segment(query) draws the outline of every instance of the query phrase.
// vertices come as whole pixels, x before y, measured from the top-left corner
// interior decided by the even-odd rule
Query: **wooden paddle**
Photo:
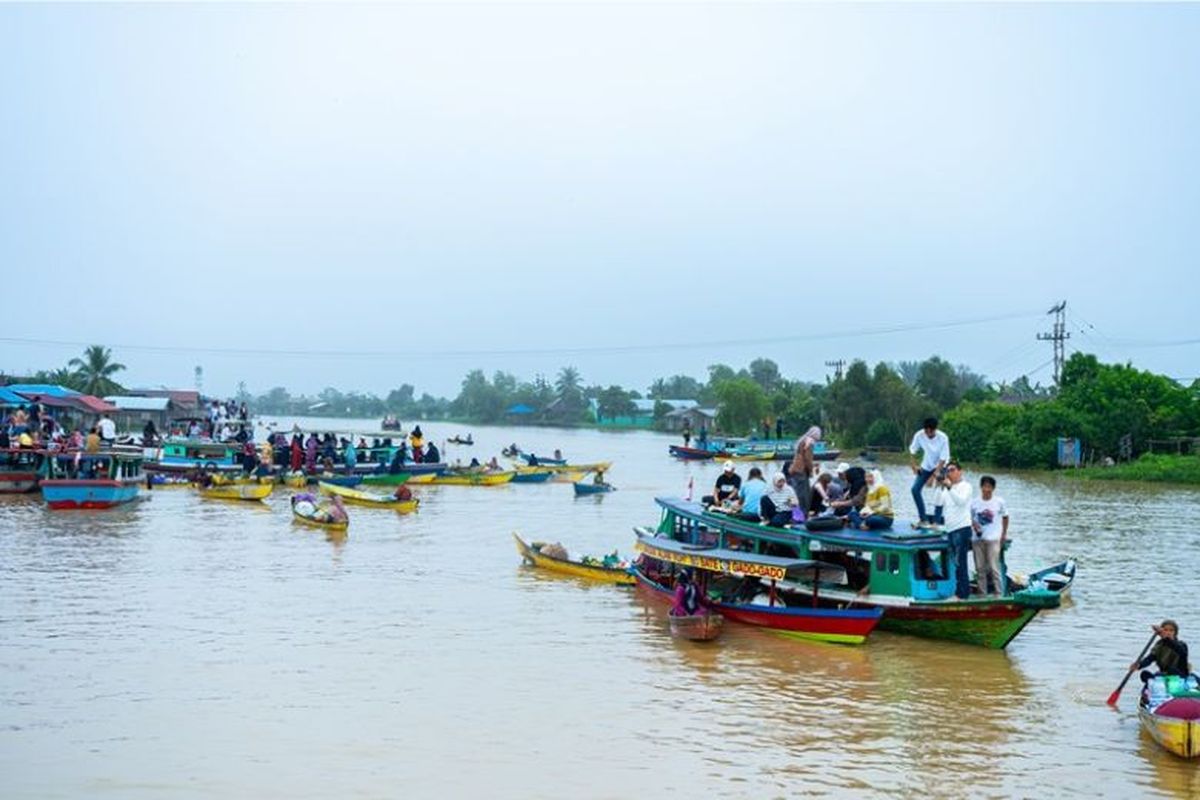
[[[1116,689],[1112,693],[1107,700],[1107,704],[1111,706],[1116,706],[1120,694],[1134,671],[1129,671]],[[1158,636],[1157,632],[1154,632],[1139,655],[1134,662],[1140,662],[1148,652]]]

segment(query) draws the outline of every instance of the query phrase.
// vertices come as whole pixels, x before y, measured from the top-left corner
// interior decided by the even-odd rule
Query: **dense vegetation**
[[[383,396],[327,388],[314,397],[294,396],[279,386],[255,398],[240,384],[238,398],[265,414],[379,417],[391,413],[402,419],[454,419],[483,423],[514,421],[537,424],[576,425],[634,415],[635,400],[654,399],[654,420],[659,424],[672,408],[665,400],[691,400],[718,411],[717,428],[727,434],[744,435],[781,420],[786,432],[793,435],[815,423],[845,447],[903,448],[924,416],[940,416],[958,458],[1005,467],[1049,467],[1055,465],[1057,437],[1079,438],[1086,463],[1132,460],[1151,450],[1153,443],[1200,436],[1200,382],[1186,388],[1168,378],[1121,364],[1102,364],[1092,355],[1076,353],[1066,362],[1058,391],[1032,385],[1024,377],[1010,385],[989,385],[984,376],[935,356],[922,361],[868,364],[856,359],[843,373],[821,384],[787,380],[772,360],[759,357],[740,370],[725,364],[710,365],[706,380],[679,374],[657,379],[643,393],[618,386],[587,385],[576,368],[564,366],[551,382],[540,375],[527,382],[501,370],[488,377],[478,368],[467,373],[454,400],[416,393],[407,383]],[[122,391],[111,377],[123,368],[106,348],[93,346],[63,369],[34,375],[35,380],[60,384],[101,396]],[[1147,474],[1164,472],[1163,462],[1143,459],[1127,469]]]

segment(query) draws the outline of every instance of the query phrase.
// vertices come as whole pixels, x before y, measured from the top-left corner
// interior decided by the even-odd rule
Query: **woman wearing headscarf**
[[[847,466],[843,469],[838,470],[847,487],[844,497],[830,502],[829,505],[839,517],[848,515],[852,509],[860,509],[865,505],[868,490],[865,471],[860,467]]]
[[[851,507],[848,515],[852,525],[862,530],[885,530],[891,528],[894,520],[894,513],[890,491],[884,482],[881,471],[875,468],[866,474],[867,491],[865,505],[860,509]]]
[[[814,424],[804,434],[797,439],[793,458],[786,470],[789,485],[793,488],[798,498],[810,498],[811,482],[815,465],[813,450],[816,443],[821,440],[822,430]]]

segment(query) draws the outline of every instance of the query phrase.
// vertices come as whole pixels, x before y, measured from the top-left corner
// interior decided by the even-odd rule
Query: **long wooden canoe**
[[[527,564],[553,572],[605,583],[627,586],[636,586],[636,580],[626,568],[606,567],[599,565],[583,564],[579,562],[557,558],[540,553],[541,543],[537,542],[531,544],[525,543],[517,533],[513,535],[518,551]]]
[[[243,483],[241,484],[217,485],[200,489],[200,494],[207,499],[261,501],[270,495],[274,488],[274,483]]]
[[[419,499],[400,500],[391,495],[380,495],[324,482],[318,484],[320,490],[328,494],[340,496],[346,502],[351,504],[369,507],[390,509],[402,513],[409,513],[416,510],[419,504]]]
[[[504,472],[456,473],[449,473],[434,477],[431,482],[435,485],[486,486],[496,486],[511,482],[516,473],[512,471],[502,471]]]
[[[723,629],[724,618],[721,614],[713,612],[707,612],[686,616],[669,615],[669,627],[672,636],[694,641],[709,641],[718,637]]]

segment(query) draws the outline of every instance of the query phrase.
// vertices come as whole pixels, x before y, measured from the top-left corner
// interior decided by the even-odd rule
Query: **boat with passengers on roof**
[[[772,588],[788,605],[813,604],[825,609],[872,608],[882,613],[879,628],[912,635],[951,640],[1002,649],[1042,610],[1060,606],[1062,596],[1051,589],[1036,586],[1013,592],[1009,587],[1001,597],[977,596],[964,600],[955,598],[955,566],[946,535],[940,532],[910,531],[906,523],[895,531],[867,531],[838,527],[833,530],[810,530],[804,523],[783,528],[765,526],[727,514],[710,512],[698,503],[658,497],[663,516],[656,530],[638,529],[643,541],[652,534],[697,548],[709,547],[796,560],[818,566],[774,579]],[[703,549],[692,549],[693,555],[703,555]]]
[[[109,508],[138,499],[140,485],[144,482],[142,467],[144,458],[140,448],[112,448],[93,453],[86,453],[78,450],[49,453],[47,459],[48,475],[40,484],[45,501],[51,509],[100,509]]]

